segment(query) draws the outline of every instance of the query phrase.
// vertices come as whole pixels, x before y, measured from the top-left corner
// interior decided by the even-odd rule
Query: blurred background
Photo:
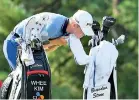
[[[97,20],[101,23],[102,17],[106,15],[116,17],[117,21],[110,31],[108,39],[111,41],[112,37],[116,38],[122,34],[126,34],[127,36],[125,43],[116,47],[119,51],[119,55],[117,63],[118,81],[118,95],[120,99],[137,99],[138,97],[138,42],[138,24],[138,0],[0,0],[0,80],[4,81],[4,80],[11,71],[7,62],[3,54],[2,48],[4,40],[17,23],[26,18],[34,14],[42,12],[52,12],[61,14],[68,17],[72,16],[78,9],[86,10],[92,14],[93,18]],[[84,78],[83,69],[84,71],[84,66],[78,66],[75,62],[72,54],[68,46],[59,47],[56,51],[46,54],[48,55],[52,73],[52,97],[55,99],[64,99],[68,98],[73,99],[81,99],[83,90],[82,86]],[[81,39],[85,50],[88,55],[90,48],[87,44],[90,38],[89,37],[85,37]]]

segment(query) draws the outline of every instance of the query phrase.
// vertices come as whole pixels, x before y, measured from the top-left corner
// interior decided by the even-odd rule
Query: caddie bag
[[[22,90],[21,91],[21,98],[24,99],[33,99],[37,100],[39,99],[41,100],[46,99],[50,99],[51,97],[51,73],[48,62],[48,59],[47,59],[44,51],[43,48],[40,50],[31,50],[33,51],[33,55],[35,63],[35,64],[28,66],[26,66],[23,70],[25,73],[23,77],[25,78],[25,81],[22,80],[22,82],[23,84],[21,89],[24,89]],[[22,92],[23,91],[23,94]]]

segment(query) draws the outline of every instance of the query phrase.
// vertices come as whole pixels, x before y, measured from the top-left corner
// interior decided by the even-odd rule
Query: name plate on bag
[[[110,99],[110,93],[111,87],[109,82],[108,84],[106,84],[104,85],[91,88],[88,88],[87,99]]]

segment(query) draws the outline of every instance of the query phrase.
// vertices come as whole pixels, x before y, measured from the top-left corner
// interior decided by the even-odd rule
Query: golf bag
[[[13,82],[13,78],[11,72],[3,83],[1,88],[0,91],[0,99],[8,99],[9,95],[10,95],[11,87]]]
[[[86,66],[85,73],[84,88],[84,92],[87,92],[85,93],[84,94],[84,99],[116,99],[117,97],[117,82],[116,80],[117,78],[115,74],[116,72],[115,68],[116,66],[116,61],[118,56],[118,52],[114,45],[113,44],[105,40],[100,42],[100,45],[97,46],[92,48],[90,51],[91,60],[89,64]]]
[[[5,80],[1,89],[1,99],[36,99],[50,99],[51,97],[51,73],[49,64],[44,51],[43,47],[42,47],[38,49],[34,48],[31,49],[32,51],[33,56],[35,64],[27,66],[26,65],[21,59],[21,55],[22,51],[21,49],[18,49],[17,66],[15,70],[9,74],[7,79]]]
[[[34,48],[33,53],[33,55],[35,63],[32,65],[27,66],[23,65],[25,66],[24,72],[25,71],[24,75],[26,75],[22,81],[23,82],[23,86],[21,88],[23,87],[23,96],[21,93],[21,97],[24,99],[50,99],[51,97],[51,73],[50,68],[48,63],[48,59],[46,58],[45,53],[42,47],[40,50],[35,50]],[[25,83],[24,81],[25,78]],[[25,97],[27,98],[24,98]]]
[[[24,29],[24,33],[23,36],[19,36],[15,31],[13,35],[17,37],[15,40],[19,45],[17,57],[17,63],[16,68],[8,77],[5,81],[2,88],[2,94],[1,98],[4,99],[20,99],[18,98],[25,99],[50,99],[51,97],[51,73],[50,68],[48,63],[48,59],[46,57],[42,44],[44,41],[42,40],[48,38],[45,36],[40,36],[40,33],[45,24],[46,24],[44,20],[42,19],[48,19],[48,15],[42,13],[40,18],[38,23],[37,21],[36,23],[36,19],[35,17],[31,17]]]
[[[118,50],[116,49],[116,45],[124,43],[125,35],[121,35],[117,40],[113,39],[112,38],[112,43],[106,40],[110,27],[114,25],[116,21],[117,20],[112,17],[107,16],[103,17],[102,26],[103,24],[101,31],[100,28],[100,24],[96,21],[93,22],[92,28],[95,34],[89,42],[92,46],[91,50],[90,48],[90,52],[89,56],[91,56],[91,60],[89,64],[87,64],[84,73],[85,71],[85,77],[83,86],[84,88],[83,99],[118,99],[117,86],[117,76],[116,63],[118,55]]]

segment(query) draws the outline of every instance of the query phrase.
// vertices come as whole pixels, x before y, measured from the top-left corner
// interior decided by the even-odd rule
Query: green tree
[[[1,49],[0,56],[0,79],[2,79],[6,78],[6,77],[10,71],[9,67],[6,61],[2,52],[2,45],[4,40],[17,23],[31,15],[41,12],[49,11],[50,12],[59,13],[64,15],[68,17],[72,16],[78,9],[81,9],[86,10],[92,14],[93,18],[97,20],[101,23],[102,17],[106,15],[113,16],[117,19],[117,23],[116,24],[111,30],[109,34],[108,39],[111,39],[111,37],[117,37],[121,34],[122,34],[126,33],[127,37],[127,38],[124,44],[117,47],[119,51],[119,55],[117,63],[118,81],[118,92],[119,98],[129,99],[132,98],[137,99],[138,89],[137,91],[138,86],[137,75],[138,72],[137,63],[138,48],[137,43],[138,38],[137,37],[137,11],[138,13],[137,7],[138,1],[136,0],[104,0],[106,1],[98,0],[85,0],[87,1],[81,0],[39,0],[1,0],[0,3],[0,51]],[[80,66],[76,64],[74,60],[73,55],[68,46],[64,46],[66,47],[59,47],[55,52],[47,53],[48,55],[52,73],[52,90],[53,98],[66,98],[82,98],[82,91],[83,91],[82,87],[84,76],[83,72],[84,68],[84,66]],[[82,41],[85,51],[88,53],[90,49],[87,44],[88,44],[89,37],[84,37],[84,38],[80,40]]]

